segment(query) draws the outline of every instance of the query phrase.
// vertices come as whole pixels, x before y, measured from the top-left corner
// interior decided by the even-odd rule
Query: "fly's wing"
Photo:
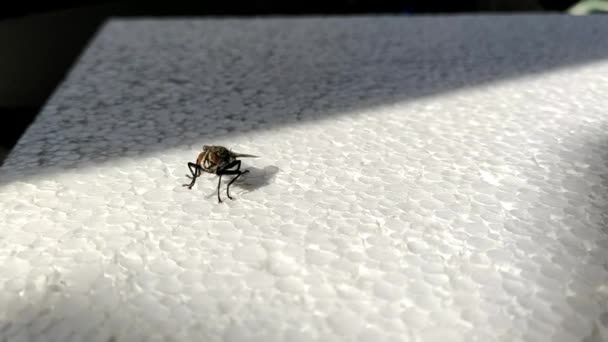
[[[258,158],[260,157],[255,155],[245,154],[233,153],[233,156],[237,158]]]

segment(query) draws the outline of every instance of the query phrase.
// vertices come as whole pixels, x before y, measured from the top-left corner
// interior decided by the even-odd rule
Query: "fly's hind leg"
[[[222,203],[222,201],[220,197],[220,190],[222,174],[217,173],[219,176],[217,189],[217,193],[218,203]]]
[[[241,171],[240,172],[241,162],[240,160],[236,160],[231,163],[220,169],[216,172],[219,175],[237,175],[228,183],[227,188],[227,197],[231,199],[231,200],[234,199],[230,196],[229,191],[230,185],[236,181],[241,175],[249,172],[249,170]],[[234,167],[236,166],[236,169],[232,170],[227,170]],[[219,197],[219,185],[218,187],[218,199]]]
[[[231,184],[237,180],[240,176],[249,172],[249,170],[246,170],[242,171],[238,171],[239,173],[228,183],[227,190],[227,195],[231,200],[232,198],[229,194],[229,188]]]

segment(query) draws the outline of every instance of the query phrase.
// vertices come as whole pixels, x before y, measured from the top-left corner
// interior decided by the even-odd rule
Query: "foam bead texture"
[[[598,17],[536,16],[505,16],[228,19],[112,20],[104,25],[6,160],[0,179],[0,337],[5,341],[474,341],[600,341],[608,337],[608,113],[608,22]],[[203,175],[191,191],[183,187],[187,167],[205,144],[217,144],[261,157],[242,161],[251,172],[232,186],[233,202],[225,197],[226,178],[222,187],[223,205],[216,201],[217,176]]]

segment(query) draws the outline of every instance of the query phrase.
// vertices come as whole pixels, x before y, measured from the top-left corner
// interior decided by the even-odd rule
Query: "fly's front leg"
[[[188,184],[183,184],[184,187],[188,187],[190,190],[196,182],[196,178],[200,176],[201,174],[201,169],[200,165],[199,165],[189,162],[188,167],[192,175],[192,177],[188,177],[192,179],[192,181]]]

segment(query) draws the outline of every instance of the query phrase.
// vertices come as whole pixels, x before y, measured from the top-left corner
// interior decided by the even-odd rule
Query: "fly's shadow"
[[[269,185],[274,179],[279,170],[278,166],[270,165],[272,166],[267,166],[261,169],[260,168],[250,167],[247,168],[250,172],[245,175],[242,180],[238,180],[234,183],[236,186],[245,190],[248,192],[254,191],[262,187]]]
[[[235,181],[232,186],[245,190],[245,193],[251,192],[268,185],[271,184],[279,171],[279,167],[272,165],[263,168],[259,168],[251,166],[242,168],[250,171],[248,173],[244,174]],[[216,193],[211,193],[205,197],[209,198],[213,197]],[[227,179],[223,182],[226,183],[230,181],[230,179]]]

